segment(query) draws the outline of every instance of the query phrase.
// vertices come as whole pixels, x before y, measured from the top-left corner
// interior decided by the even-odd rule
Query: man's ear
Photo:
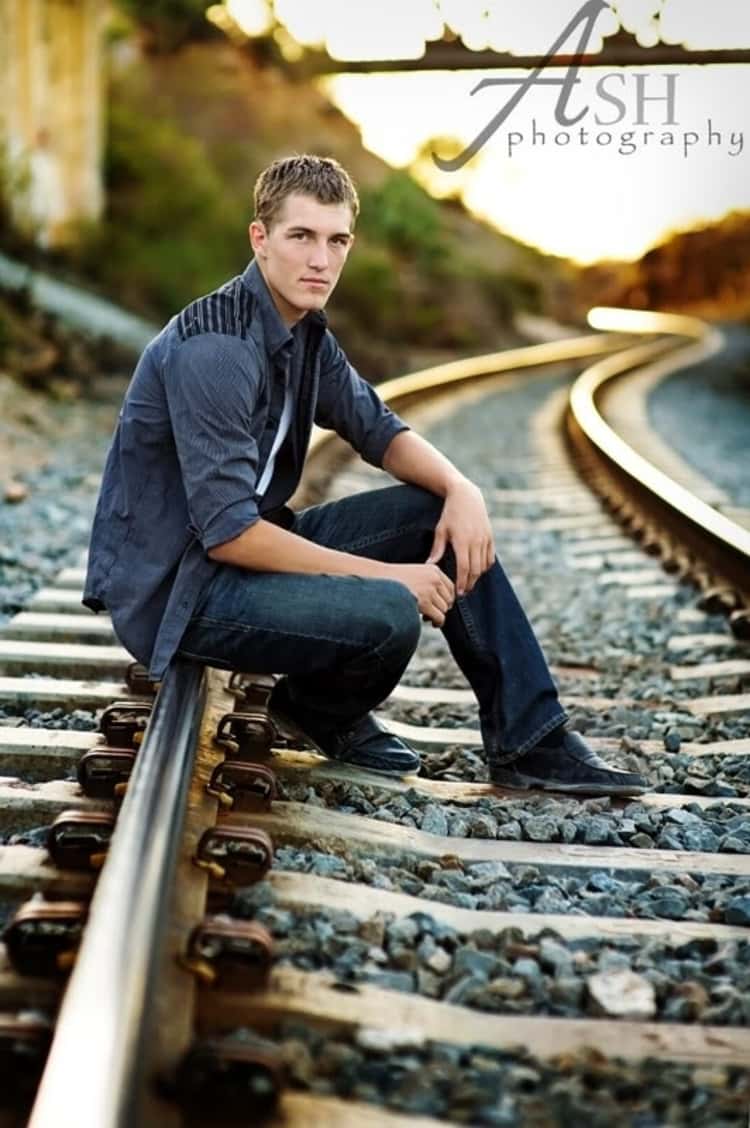
[[[260,254],[263,258],[267,233],[264,225],[261,221],[253,220],[250,224],[248,230],[250,244],[255,254]]]

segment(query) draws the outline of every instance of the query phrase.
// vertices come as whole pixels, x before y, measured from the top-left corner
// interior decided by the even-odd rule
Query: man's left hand
[[[456,560],[456,592],[459,597],[471,591],[481,575],[491,567],[494,561],[495,553],[492,530],[483,497],[478,487],[467,479],[461,479],[448,489],[440,518],[436,527],[432,547],[426,563],[437,563],[442,557],[448,545],[452,547]]]

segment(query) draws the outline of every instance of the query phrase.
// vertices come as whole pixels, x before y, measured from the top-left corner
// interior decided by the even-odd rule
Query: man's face
[[[354,238],[351,232],[352,214],[348,204],[322,204],[311,196],[296,193],[287,197],[269,231],[262,222],[252,221],[249,229],[251,245],[277,308],[287,325],[292,325],[311,310],[319,310],[324,307],[337,282]]]

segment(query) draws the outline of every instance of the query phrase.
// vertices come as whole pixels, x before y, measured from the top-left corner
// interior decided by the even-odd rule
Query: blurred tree
[[[437,266],[447,253],[447,245],[439,206],[405,171],[394,171],[374,188],[366,188],[361,191],[362,212],[358,224],[363,232],[375,242],[383,243],[397,253],[413,256],[424,266]]]
[[[205,12],[210,5],[208,0],[119,0],[120,7],[133,19],[146,34],[148,46],[155,51],[167,52],[175,50],[188,40],[203,39],[220,36],[218,29],[206,19]]]

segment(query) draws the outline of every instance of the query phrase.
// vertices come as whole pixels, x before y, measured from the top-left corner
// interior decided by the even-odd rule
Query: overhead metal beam
[[[333,60],[324,52],[307,52],[301,65],[304,69],[321,73],[344,72],[370,72],[491,69],[535,69],[545,65],[546,55],[517,55],[489,50],[475,51],[469,49],[459,40],[428,43],[422,58],[378,60]],[[750,64],[750,49],[689,50],[681,45],[658,44],[644,49],[630,33],[619,32],[605,39],[603,50],[595,54],[558,54],[545,66],[567,68],[573,63],[583,67],[666,66],[675,65]]]

